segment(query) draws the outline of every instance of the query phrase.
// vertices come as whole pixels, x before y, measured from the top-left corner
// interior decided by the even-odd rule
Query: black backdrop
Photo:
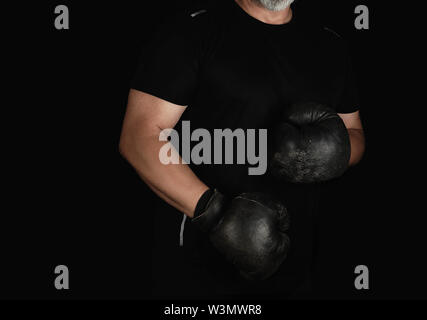
[[[88,3],[63,1],[42,6],[38,4],[22,5],[14,11],[18,16],[8,30],[12,44],[6,64],[13,69],[7,89],[12,98],[11,102],[13,117],[3,118],[7,133],[3,150],[11,164],[5,167],[5,174],[13,174],[5,193],[0,236],[2,248],[0,282],[0,298],[147,298],[150,281],[148,258],[152,236],[150,206],[154,200],[152,194],[118,153],[118,142],[131,78],[141,46],[153,30],[155,24],[170,12],[204,2],[163,0],[150,3],[125,1],[117,2],[92,1]],[[317,298],[426,298],[425,287],[427,283],[423,227],[423,211],[416,208],[413,199],[418,197],[416,191],[405,197],[403,192],[414,186],[408,178],[421,177],[414,145],[403,138],[401,124],[414,116],[408,112],[395,115],[404,109],[401,100],[403,95],[397,90],[406,80],[398,75],[402,68],[397,52],[406,45],[397,26],[389,24],[387,9],[372,1],[336,0],[313,1],[299,0],[298,4],[309,19],[317,19],[350,40],[361,93],[362,114],[367,136],[367,153],[361,164],[351,170],[343,179],[325,186],[322,201],[322,221],[320,227]],[[361,264],[369,266],[371,273],[371,290],[358,292],[354,288],[354,268]],[[358,31],[354,27],[354,8],[359,4],[367,4],[371,13],[371,30]],[[54,286],[54,267],[62,263],[70,268],[70,291],[57,291]],[[54,7],[61,3],[70,8],[70,30],[55,30],[54,25]],[[407,156],[414,160],[407,164]]]

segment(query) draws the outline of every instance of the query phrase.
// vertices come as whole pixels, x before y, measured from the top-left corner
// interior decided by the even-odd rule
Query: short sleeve
[[[132,88],[152,95],[175,104],[184,106],[189,104],[194,93],[197,81],[198,65],[198,60],[197,37],[192,28],[190,16],[181,16],[181,15],[160,26],[153,36],[149,43],[143,46],[137,69],[131,83]]]
[[[346,63],[344,71],[342,92],[339,99],[337,107],[337,113],[353,113],[359,111],[360,107],[359,100],[359,95],[357,86],[356,81],[356,74],[355,76],[352,60],[349,54],[346,52]]]

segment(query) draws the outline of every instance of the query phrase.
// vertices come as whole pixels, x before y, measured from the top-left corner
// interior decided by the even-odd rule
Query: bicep
[[[137,125],[145,128],[148,130],[154,129],[155,130],[161,129],[174,128],[181,117],[186,108],[186,106],[177,105],[143,92],[137,90],[131,89],[129,95],[128,104],[124,124],[125,128],[127,126]]]

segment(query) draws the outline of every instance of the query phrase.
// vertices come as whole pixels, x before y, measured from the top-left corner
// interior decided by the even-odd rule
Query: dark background
[[[93,1],[87,3],[64,1],[42,5],[36,4],[21,5],[9,14],[16,16],[6,32],[11,44],[4,49],[8,55],[3,64],[13,69],[5,90],[12,98],[7,109],[12,114],[3,117],[3,127],[7,130],[3,147],[6,163],[4,173],[6,186],[0,225],[1,254],[0,259],[0,298],[98,298],[147,298],[150,283],[149,266],[152,194],[118,153],[118,143],[130,82],[141,46],[150,35],[156,23],[166,18],[168,13],[191,6],[203,8],[203,1],[165,1],[115,2]],[[424,210],[416,207],[415,200],[422,199],[422,187],[414,188],[414,178],[422,181],[422,158],[419,144],[403,135],[410,128],[412,135],[419,135],[421,130],[415,123],[415,105],[410,94],[403,94],[401,89],[408,79],[399,73],[409,66],[400,54],[404,49],[408,40],[398,26],[390,20],[391,9],[374,1],[332,0],[317,1],[299,0],[297,4],[308,19],[322,23],[340,33],[350,42],[361,94],[361,105],[367,140],[367,153],[361,164],[350,170],[343,179],[324,186],[320,230],[316,298],[360,299],[413,298],[427,298],[425,288],[427,284],[425,253]],[[354,289],[354,268],[361,264],[369,266],[371,275],[371,290],[359,292]],[[359,31],[354,28],[354,8],[360,4],[368,5],[371,13],[370,30]],[[54,287],[54,268],[62,263],[70,268],[70,290],[58,292]],[[70,10],[70,30],[55,30],[54,25],[54,7],[64,3]]]

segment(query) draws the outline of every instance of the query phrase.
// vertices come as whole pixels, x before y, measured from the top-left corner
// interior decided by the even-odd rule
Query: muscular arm
[[[361,160],[365,151],[365,139],[363,127],[360,116],[359,112],[348,114],[339,114],[345,125],[349,133],[351,145],[351,156],[349,164],[351,166],[358,164]]]
[[[129,96],[128,104],[120,141],[120,152],[129,162],[148,186],[160,197],[174,207],[189,216],[193,216],[196,205],[201,196],[208,188],[204,183],[200,181],[188,166],[184,164],[177,164],[163,165],[159,159],[159,151],[167,142],[159,141],[160,132],[164,129],[174,128],[186,107],[176,105],[142,92],[131,89]]]

